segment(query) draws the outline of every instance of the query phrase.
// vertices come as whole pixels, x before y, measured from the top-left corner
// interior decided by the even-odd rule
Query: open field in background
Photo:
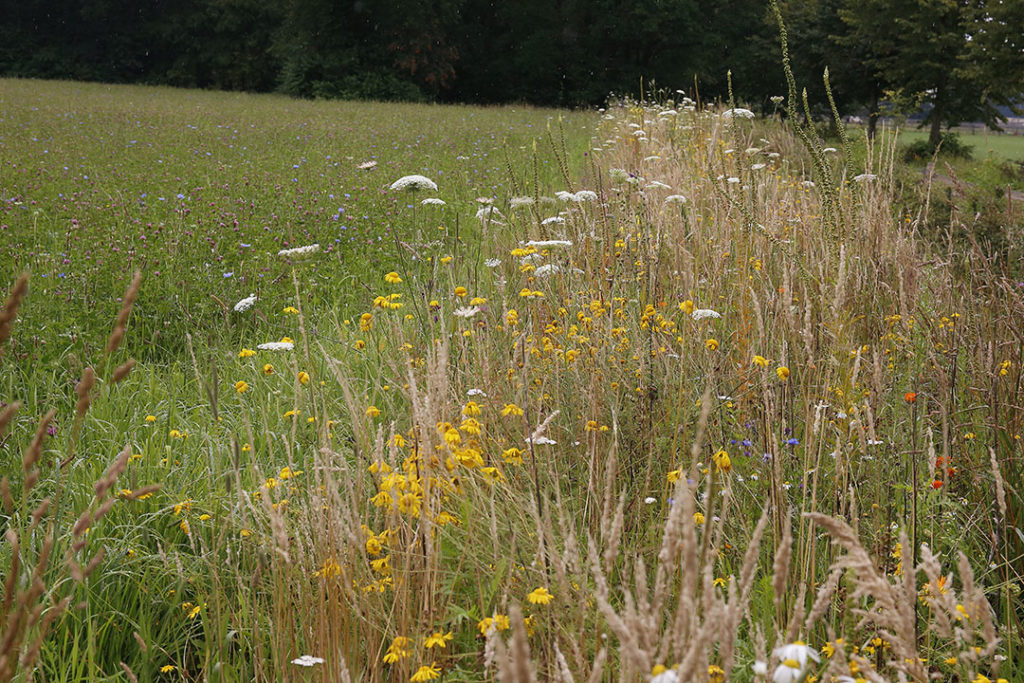
[[[979,160],[983,160],[990,155],[997,160],[1006,161],[1024,162],[1024,135],[1006,133],[984,132],[973,129],[953,127],[951,131],[960,135],[964,143],[973,147],[974,157]],[[905,144],[928,139],[928,132],[917,128],[912,125],[908,125],[900,130],[901,143]]]
[[[582,681],[1019,680],[1024,582],[1022,352],[1024,287],[969,241],[932,241],[928,214],[902,196],[893,142],[828,154],[772,123],[695,109],[690,102],[618,103],[602,113],[301,102],[283,98],[0,80],[0,278],[11,297],[0,320],[0,519],[3,523],[0,680]],[[437,191],[389,188],[408,173],[430,177]]]

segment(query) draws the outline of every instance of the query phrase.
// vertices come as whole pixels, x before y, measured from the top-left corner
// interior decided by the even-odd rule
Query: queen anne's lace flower
[[[258,297],[254,294],[250,294],[249,296],[239,301],[234,305],[233,310],[236,312],[243,312],[252,307],[257,300]]]
[[[421,175],[408,175],[400,178],[391,184],[390,188],[393,190],[428,190],[435,191],[439,188],[433,181],[426,177]]]
[[[284,258],[305,256],[319,251],[320,247],[318,243],[310,245],[280,250],[277,255]]]
[[[744,108],[733,108],[722,113],[721,117],[728,120],[735,118],[753,119],[755,115],[752,111]]]
[[[293,342],[268,342],[257,345],[257,349],[262,350],[291,350],[295,347]]]
[[[699,321],[708,318],[720,318],[721,314],[711,309],[695,309],[691,315],[694,321]]]

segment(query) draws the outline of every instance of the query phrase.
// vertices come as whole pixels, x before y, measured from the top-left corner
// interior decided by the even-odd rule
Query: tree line
[[[730,70],[733,99],[759,110],[771,110],[771,97],[785,93],[776,18],[767,2],[677,0],[321,0],[5,0],[0,27],[0,75],[69,79],[283,93],[299,97],[486,103],[523,102],[541,105],[574,106],[601,104],[610,93],[637,94],[641,87],[679,89],[704,100],[728,98]],[[935,137],[943,126],[974,119],[997,124],[998,109],[1019,97],[1024,77],[1024,3],[1019,0],[779,0],[787,27],[793,68],[799,81],[809,87],[811,103],[825,103],[821,71],[829,66],[833,93],[842,112],[878,113],[882,101],[925,105]]]

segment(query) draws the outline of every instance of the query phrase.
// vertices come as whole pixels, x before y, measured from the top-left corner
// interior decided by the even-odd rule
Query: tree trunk
[[[933,104],[933,108],[931,112],[931,124],[929,138],[929,146],[933,149],[939,144],[941,137],[944,109],[942,100],[943,90],[940,86],[936,91],[936,95]]]
[[[880,116],[878,108],[879,108],[879,96],[877,90],[873,90],[870,98],[869,105],[867,134],[868,140],[874,140],[876,132],[877,123]]]
[[[937,109],[933,109],[932,118],[929,136],[929,145],[933,148],[937,146],[941,139],[942,122]]]

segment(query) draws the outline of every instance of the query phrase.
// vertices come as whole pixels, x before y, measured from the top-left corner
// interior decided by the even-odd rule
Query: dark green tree
[[[943,127],[976,119],[996,128],[1003,119],[997,107],[1012,104],[1024,88],[1024,52],[1021,45],[1022,3],[993,0],[846,0],[840,15],[849,28],[847,46],[859,45],[864,51],[864,62],[880,82],[890,89],[920,95],[929,108],[921,126],[929,126],[929,143],[938,145]]]

